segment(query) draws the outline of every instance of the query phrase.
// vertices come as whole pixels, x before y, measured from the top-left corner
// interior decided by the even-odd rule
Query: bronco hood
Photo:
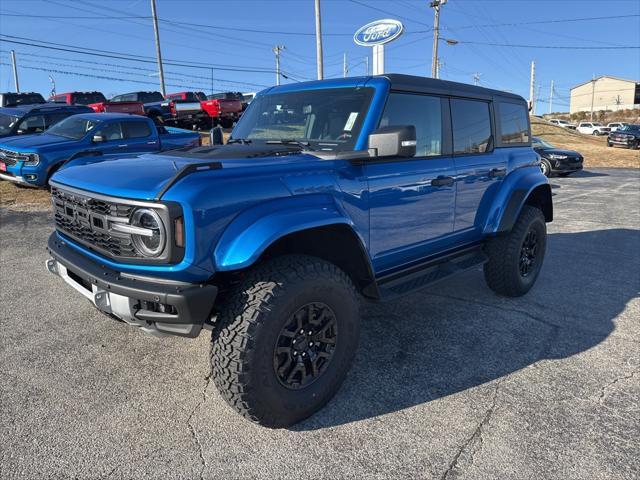
[[[299,162],[304,158],[311,161],[317,157],[285,147],[263,149],[259,154],[255,149],[240,145],[231,145],[227,147],[204,147],[186,152],[178,151],[162,154],[148,154],[130,158],[105,159],[94,163],[83,165],[73,165],[61,168],[52,178],[52,182],[92,192],[118,197],[148,200],[155,199],[183,168],[191,164],[204,165],[218,162],[223,169],[247,167],[251,168],[264,167]]]

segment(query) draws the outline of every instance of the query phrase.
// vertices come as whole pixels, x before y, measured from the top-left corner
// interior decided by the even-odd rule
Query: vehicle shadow
[[[327,406],[311,418],[295,426],[292,430],[313,430],[380,416],[429,402],[493,381],[529,366],[543,359],[558,359],[570,357],[598,345],[614,330],[614,321],[629,301],[639,295],[640,231],[628,229],[613,229],[575,233],[550,234],[545,265],[536,285],[525,297],[510,299],[498,297],[486,287],[479,269],[388,304],[370,304],[363,308],[360,346],[353,367],[341,390]]]
[[[565,177],[560,177],[564,179],[579,178],[583,178],[602,177],[611,176],[608,174],[604,173],[585,170],[581,170],[581,171],[576,172],[569,175]]]

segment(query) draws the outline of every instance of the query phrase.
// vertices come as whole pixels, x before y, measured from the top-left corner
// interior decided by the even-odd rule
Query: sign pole
[[[379,45],[373,45],[373,75],[380,75],[384,74],[384,45],[383,44]]]

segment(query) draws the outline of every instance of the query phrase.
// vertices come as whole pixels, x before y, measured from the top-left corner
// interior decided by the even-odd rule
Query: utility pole
[[[595,74],[592,78],[591,84],[592,84],[591,100],[590,117],[590,121],[593,121],[594,104],[595,84],[596,81],[595,76]]]
[[[478,85],[480,82],[480,77],[482,74],[477,72],[475,73],[474,73],[472,77],[474,82],[474,85]]]
[[[19,83],[18,76],[17,65],[15,51],[11,49],[11,56],[13,72],[14,80],[15,87],[16,93],[20,93]]]
[[[50,82],[52,86],[51,91],[51,95],[49,96],[55,96],[56,94],[56,87],[55,80],[52,75],[49,75],[48,77]]]
[[[554,88],[554,80],[551,80],[550,94],[549,101],[549,112],[547,113],[552,113],[553,98]]]
[[[434,24],[433,33],[434,35],[433,40],[432,59],[432,63],[431,74],[432,78],[439,78],[438,73],[438,53],[439,31],[439,22],[440,12],[441,6],[445,5],[447,0],[434,0],[429,3],[431,8],[434,8]]]
[[[280,85],[281,70],[280,69],[280,52],[285,49],[285,45],[275,45],[277,46],[273,47],[273,51],[275,55],[276,63],[276,85]]]
[[[369,58],[367,55],[365,58],[365,64],[366,74],[368,77],[369,73]]]
[[[348,70],[347,61],[347,54],[345,53],[343,53],[343,78],[346,77],[347,77]]]
[[[321,17],[320,0],[315,0],[315,16],[316,38],[317,69],[317,79],[322,81],[323,77],[323,49],[322,44],[321,21]]]
[[[161,53],[159,33],[158,22],[156,7],[156,0],[151,0],[151,6],[155,39],[156,49],[158,68],[158,72],[160,83],[160,87],[162,95],[165,96],[166,94],[164,74]]]
[[[535,99],[534,97],[535,93],[534,89],[535,83],[535,61],[532,61],[531,64],[530,80],[529,99],[529,104],[531,113],[535,115]]]

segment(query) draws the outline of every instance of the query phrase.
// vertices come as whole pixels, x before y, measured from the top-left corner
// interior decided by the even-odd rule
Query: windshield
[[[602,124],[600,123],[592,123],[592,126],[602,126]]]
[[[13,128],[20,118],[16,116],[5,114],[0,114],[0,135],[5,135],[11,133]]]
[[[554,146],[542,139],[537,137],[533,137],[532,140],[532,147],[535,148],[555,148]]]
[[[640,131],[640,125],[630,124],[632,125],[624,125],[617,130],[619,131]]]
[[[98,92],[91,93],[78,93],[74,95],[74,103],[80,105],[87,105],[95,103],[101,103],[106,101],[105,97],[102,93]]]
[[[13,106],[22,105],[37,104],[46,103],[42,95],[38,94],[5,94],[5,106],[9,107]]]
[[[47,133],[64,137],[71,139],[78,140],[85,136],[88,132],[97,126],[101,122],[84,118],[77,116],[71,116],[61,121],[50,128]]]
[[[323,150],[353,150],[374,92],[373,88],[336,88],[307,91],[269,94],[256,97],[251,103],[234,130],[231,138],[258,141],[292,141],[314,143],[313,148]]]
[[[164,101],[164,98],[160,92],[141,92],[138,94],[138,98],[140,102],[145,103],[160,102]]]

